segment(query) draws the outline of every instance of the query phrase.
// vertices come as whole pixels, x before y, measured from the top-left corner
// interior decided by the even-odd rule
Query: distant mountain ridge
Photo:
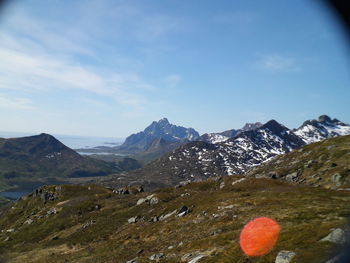
[[[82,156],[73,150],[63,144],[54,137],[48,134],[43,133],[39,135],[25,137],[5,139],[0,138],[0,188],[13,185],[17,185],[25,181],[32,181],[50,178],[64,178],[73,177],[96,176],[106,175],[113,172],[121,171],[121,169],[112,163],[107,163],[103,161],[97,160]]]
[[[181,142],[186,143],[190,141],[196,140],[199,136],[198,132],[192,128],[187,128],[180,126],[174,125],[169,122],[167,118],[163,118],[157,122],[154,121],[147,127],[142,131],[131,135],[127,137],[124,143],[120,146],[116,147],[117,151],[133,153],[137,153],[147,151],[149,147],[151,147],[155,140],[161,139],[168,142]]]
[[[257,123],[247,123],[240,129],[233,129],[218,133],[206,133],[200,136],[197,140],[199,141],[203,141],[209,143],[218,143],[227,140],[236,136],[242,132],[256,129],[262,126],[263,124],[259,122],[255,122]]]

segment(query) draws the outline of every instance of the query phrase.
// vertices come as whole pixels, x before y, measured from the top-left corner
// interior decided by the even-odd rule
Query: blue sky
[[[348,43],[333,16],[315,0],[295,0],[291,1],[269,0],[260,1],[232,0],[152,0],[117,0],[73,1],[51,0],[47,1],[25,0],[7,4],[0,15],[0,109],[1,131],[44,132],[59,134],[123,137],[143,129],[152,121],[167,117],[172,123],[197,129],[200,133],[221,131],[242,126],[247,122],[265,122],[273,118],[292,128],[298,127],[304,120],[315,118],[322,114],[328,114],[345,122],[350,123],[349,54]]]

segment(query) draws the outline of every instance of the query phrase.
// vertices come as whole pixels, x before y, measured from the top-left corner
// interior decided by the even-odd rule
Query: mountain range
[[[169,185],[173,185],[183,180],[200,181],[208,177],[246,173],[255,167],[272,159],[277,156],[290,152],[310,142],[316,141],[341,135],[350,134],[350,126],[343,123],[336,119],[332,119],[326,115],[322,115],[316,120],[306,121],[299,129],[292,130],[274,120],[271,120],[261,126],[259,125],[249,125],[257,128],[238,132],[236,136],[216,143],[210,143],[203,141],[194,141],[187,143],[139,169],[128,173],[126,177],[119,177],[118,183],[132,182],[138,184],[148,184],[150,188]],[[313,129],[313,133],[305,133],[305,127],[310,125],[311,122]]]

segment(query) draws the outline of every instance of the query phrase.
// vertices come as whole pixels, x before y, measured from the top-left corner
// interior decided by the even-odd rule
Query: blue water
[[[21,197],[25,195],[29,194],[29,192],[18,192],[14,191],[16,192],[0,192],[0,195],[6,198],[16,200]]]
[[[102,137],[86,136],[63,135],[52,135],[64,144],[70,148],[74,149],[85,148],[91,148],[99,146],[104,146],[111,147],[119,145],[123,142],[123,139],[121,138]],[[37,134],[32,133],[10,132],[1,132],[0,130],[0,138],[10,138],[37,135]]]

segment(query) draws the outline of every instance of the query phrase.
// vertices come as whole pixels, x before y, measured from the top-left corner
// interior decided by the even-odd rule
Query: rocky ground
[[[44,187],[6,208],[0,216],[0,262],[119,262],[123,263],[162,262],[284,262],[324,262],[339,255],[341,249],[347,241],[347,218],[350,214],[350,191],[301,186],[266,178],[249,178],[238,176],[228,176],[223,178],[212,178],[207,181],[180,185],[175,188],[165,188],[151,193],[142,192],[142,188],[122,189],[118,191],[94,185],[86,186],[69,185]],[[271,252],[263,256],[248,259],[242,252],[239,245],[239,235],[244,225],[252,219],[263,216],[272,218],[280,224],[281,230],[279,240]]]

